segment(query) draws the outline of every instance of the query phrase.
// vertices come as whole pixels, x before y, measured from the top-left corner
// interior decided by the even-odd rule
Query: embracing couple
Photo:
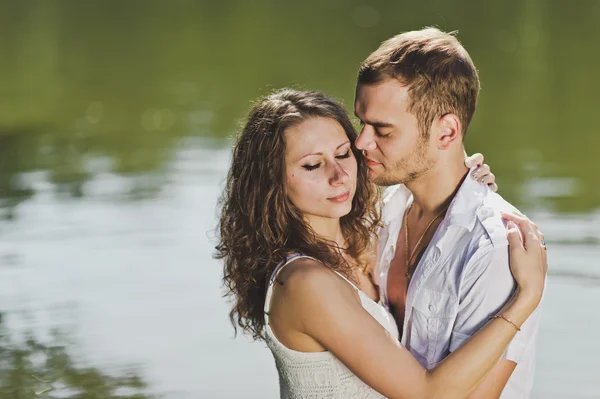
[[[260,100],[251,111],[233,151],[232,163],[221,205],[220,240],[216,255],[224,260],[224,281],[234,301],[230,319],[257,339],[264,339],[276,360],[281,398],[527,398],[530,394],[534,370],[535,344],[539,321],[537,309],[543,294],[547,267],[545,243],[537,227],[495,192],[494,177],[479,155],[465,159],[463,140],[474,112],[479,89],[478,74],[468,54],[454,36],[431,28],[401,34],[386,41],[360,65],[353,109],[363,128],[358,136],[342,105],[318,92],[281,89]],[[387,187],[381,197],[375,185]]]

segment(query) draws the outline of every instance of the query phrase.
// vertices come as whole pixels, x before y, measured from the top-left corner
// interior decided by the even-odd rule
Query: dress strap
[[[349,279],[345,276],[339,272],[335,270],[333,270],[334,272],[351,285],[356,291],[360,293],[361,292],[359,288]]]
[[[271,276],[267,290],[265,301],[264,310],[265,324],[268,324],[269,312],[272,293],[274,284],[277,276],[282,269],[293,261],[297,259],[304,258],[308,258],[319,262],[319,260],[313,257],[299,254],[295,254],[285,259],[276,267]],[[331,270],[333,271],[349,284],[350,284],[357,293],[361,293],[360,289],[350,280],[342,274],[335,270]]]
[[[275,281],[277,276],[282,269],[296,259],[305,258],[313,259],[319,261],[315,258],[310,256],[299,254],[293,254],[282,261],[275,269],[271,275],[266,294],[265,301],[264,310],[265,324],[268,324],[269,312],[272,293],[272,287]]]

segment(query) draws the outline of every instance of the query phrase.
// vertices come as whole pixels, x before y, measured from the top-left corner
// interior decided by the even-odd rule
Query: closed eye
[[[316,169],[320,167],[321,163],[318,163],[314,165],[303,165],[303,169],[304,168],[309,171],[311,171]]]
[[[350,150],[348,150],[345,154],[335,157],[338,159],[342,159],[349,158],[350,156]]]
[[[381,138],[389,137],[391,135],[391,131],[390,133],[383,133],[378,129],[376,129],[375,132],[378,137],[383,137]]]

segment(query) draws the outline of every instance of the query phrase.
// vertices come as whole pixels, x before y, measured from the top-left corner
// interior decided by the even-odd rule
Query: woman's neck
[[[339,218],[308,217],[306,217],[308,223],[317,235],[322,238],[329,241],[335,242],[338,247],[343,248],[345,247],[346,242],[344,237],[342,231]]]

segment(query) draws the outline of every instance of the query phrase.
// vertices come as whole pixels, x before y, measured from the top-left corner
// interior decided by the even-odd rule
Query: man
[[[430,369],[458,347],[502,309],[516,287],[509,266],[508,242],[500,211],[511,213],[514,208],[486,186],[466,177],[469,171],[464,164],[463,139],[474,112],[479,89],[478,74],[469,55],[454,36],[432,28],[397,35],[386,41],[362,63],[356,89],[355,112],[364,127],[355,144],[365,155],[374,183],[389,187],[384,194],[382,214],[384,225],[379,234],[379,257],[375,278],[385,302],[391,311],[401,332],[401,341],[422,364]],[[539,308],[521,328],[501,360],[469,398],[526,398],[530,395],[534,370],[535,344],[539,322]]]

